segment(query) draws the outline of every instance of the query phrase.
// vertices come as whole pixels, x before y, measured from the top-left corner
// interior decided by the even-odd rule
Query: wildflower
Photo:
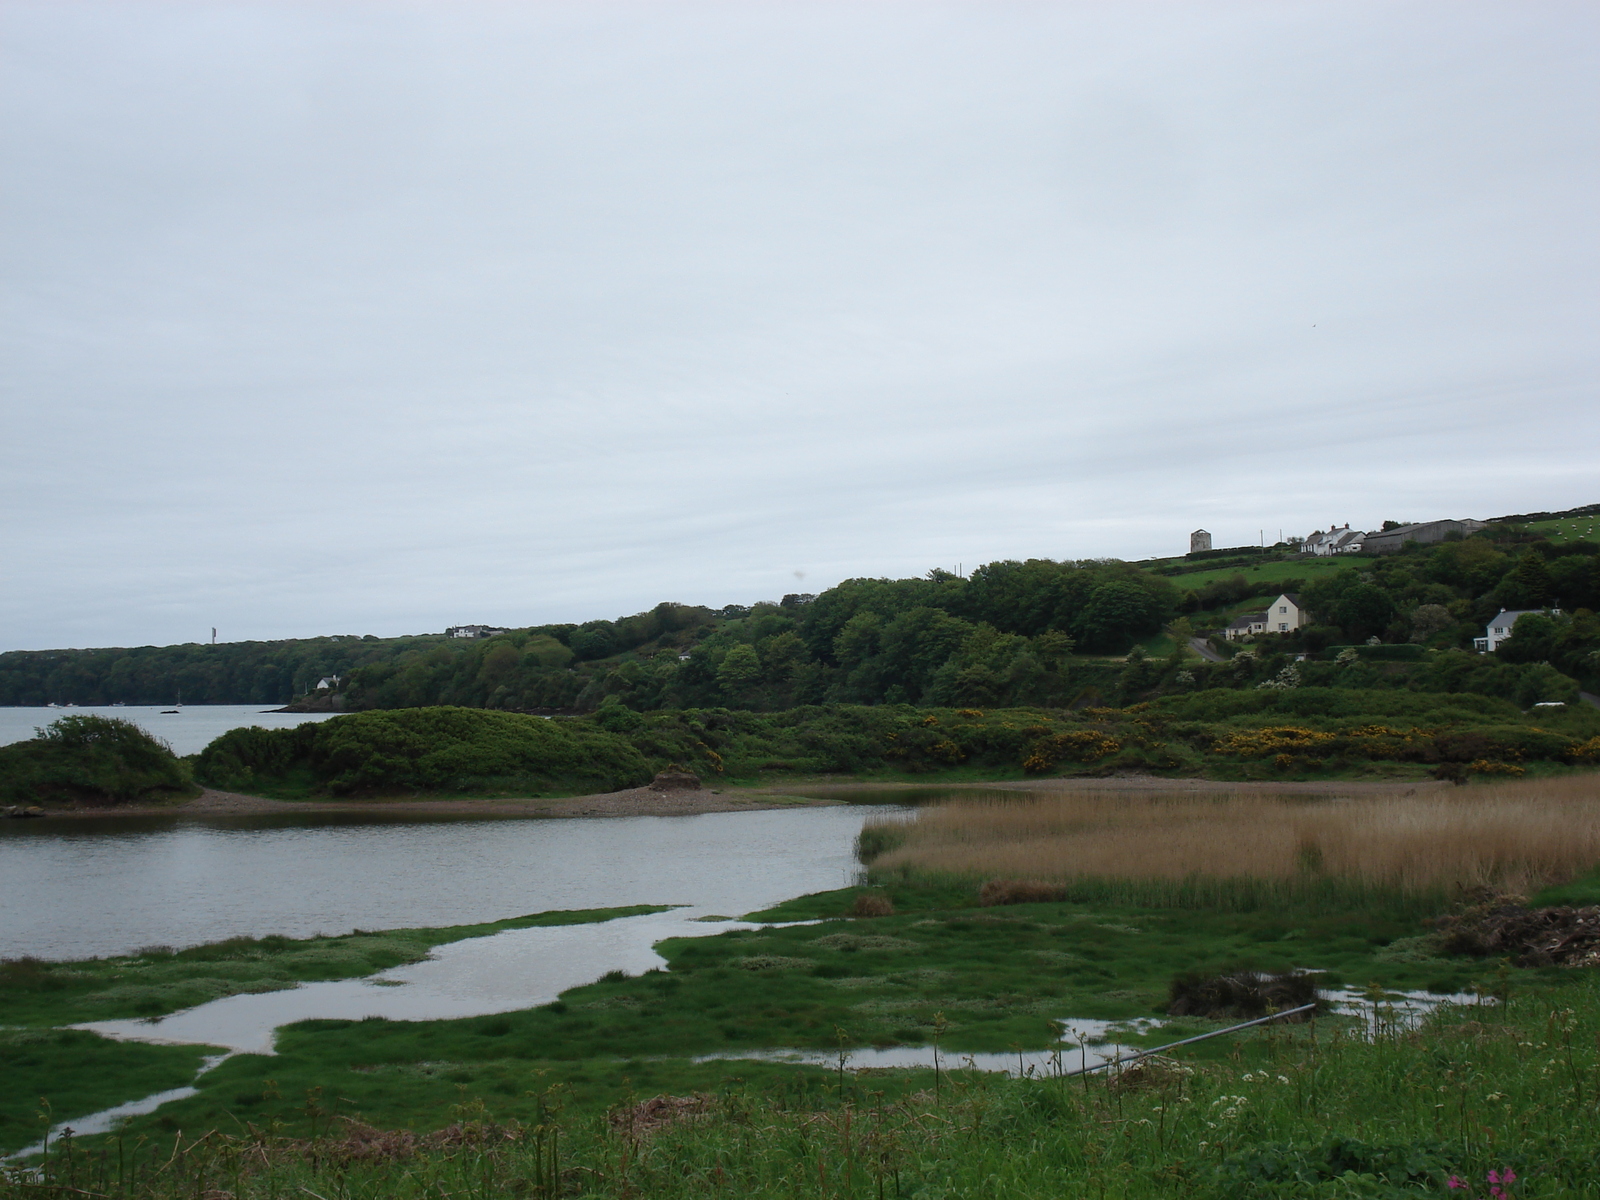
[[[1447,1187],[1453,1190],[1460,1189],[1465,1189],[1469,1186],[1468,1183],[1457,1176],[1451,1175],[1447,1182]]]
[[[1277,1078],[1278,1082],[1284,1084],[1288,1084],[1290,1081],[1288,1077],[1280,1074]]]

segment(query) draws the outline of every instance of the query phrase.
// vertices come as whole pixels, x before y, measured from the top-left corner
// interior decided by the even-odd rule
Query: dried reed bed
[[[1076,792],[1067,791],[1014,800],[983,798],[926,808],[900,827],[882,824],[864,830],[863,843],[887,847],[871,864],[875,873],[999,877],[1066,882],[1096,878],[1138,881],[1333,879],[1410,894],[1479,884],[1517,893],[1572,879],[1600,863],[1600,779],[1569,777],[1423,794],[1314,799],[1270,795]]]

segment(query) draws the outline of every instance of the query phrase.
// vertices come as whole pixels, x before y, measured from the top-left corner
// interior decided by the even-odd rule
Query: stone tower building
[[[1208,551],[1212,549],[1211,535],[1202,528],[1191,533],[1190,537],[1189,552],[1194,553]]]

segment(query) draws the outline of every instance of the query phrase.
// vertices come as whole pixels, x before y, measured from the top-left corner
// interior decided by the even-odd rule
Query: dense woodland
[[[1498,525],[1469,538],[1381,557],[1358,556],[1312,578],[1259,581],[1246,569],[1187,580],[1176,564],[1036,560],[989,563],[964,578],[938,569],[918,579],[854,579],[820,593],[719,610],[668,603],[632,617],[521,629],[486,639],[344,637],[131,649],[20,651],[0,655],[0,704],[282,703],[311,692],[323,676],[342,676],[339,704],[352,710],[443,705],[546,711],[593,711],[608,703],[640,710],[719,707],[771,711],[816,704],[1021,705],[1056,707],[1196,690],[1310,684],[1477,692],[1522,703],[1570,697],[1600,681],[1600,546],[1586,540],[1552,543],[1515,525]],[[1297,589],[1317,623],[1288,635],[1266,635],[1224,664],[1205,664],[1165,652],[1278,594]],[[1492,658],[1471,653],[1472,640],[1499,609],[1560,606],[1562,616],[1529,616]]]

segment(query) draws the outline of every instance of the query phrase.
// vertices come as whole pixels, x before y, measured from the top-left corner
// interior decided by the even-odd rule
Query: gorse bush
[[[437,707],[352,714],[287,730],[243,729],[223,735],[201,752],[196,767],[198,778],[212,786],[273,792],[305,790],[332,796],[390,793],[577,790],[606,791],[647,783],[653,771],[638,750],[624,738],[589,724],[473,709]]]
[[[773,713],[736,709],[688,709],[640,713],[610,702],[590,717],[548,720],[521,714],[443,707],[352,714],[287,730],[239,729],[222,736],[199,755],[197,776],[210,786],[275,795],[613,790],[646,782],[654,771],[687,769],[703,780],[750,781],[777,776],[864,775],[1018,778],[1029,775],[1141,772],[1274,777],[1330,770],[1366,770],[1369,763],[1414,763],[1413,774],[1442,763],[1591,765],[1600,758],[1600,712],[1586,708],[1529,718],[1507,703],[1485,697],[1302,689],[1280,692],[1214,692],[1122,708],[919,709],[908,705],[820,705]]]
[[[10,803],[69,801],[93,804],[110,804],[167,798],[186,793],[192,785],[187,770],[168,745],[129,721],[88,714],[74,714],[58,719],[31,740],[0,747],[0,798]]]

